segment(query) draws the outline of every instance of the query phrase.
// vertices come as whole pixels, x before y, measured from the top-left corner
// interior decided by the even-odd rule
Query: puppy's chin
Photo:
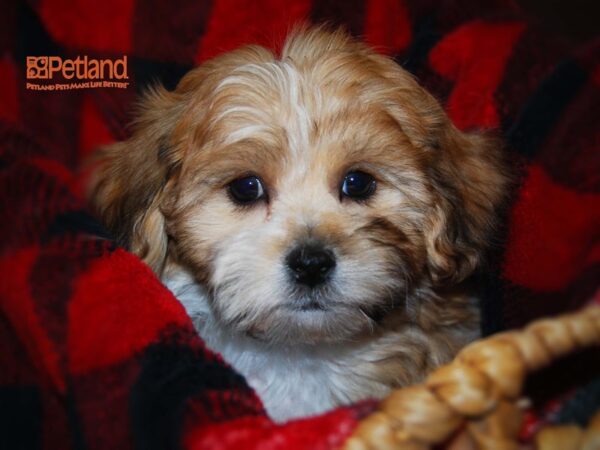
[[[305,296],[292,298],[268,309],[254,311],[253,317],[247,316],[225,317],[217,312],[217,318],[225,327],[233,332],[240,333],[266,343],[292,345],[312,345],[328,343],[340,343],[357,341],[373,333],[376,326],[390,309],[382,305],[391,303],[382,301],[380,305],[373,305],[371,301],[363,306],[344,304],[343,299],[325,298],[317,295]]]
[[[258,340],[279,344],[298,345],[312,345],[324,343],[345,342],[357,340],[373,328],[372,320],[361,313],[348,307],[334,307],[296,309],[288,308],[282,308],[269,314],[270,320],[253,322],[244,333]]]

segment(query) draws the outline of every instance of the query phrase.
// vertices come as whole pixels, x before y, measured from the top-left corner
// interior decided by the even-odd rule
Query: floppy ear
[[[170,92],[161,87],[153,88],[145,94],[140,105],[132,136],[129,140],[100,149],[96,152],[87,191],[87,197],[99,216],[114,234],[118,242],[142,258],[157,274],[161,274],[167,254],[168,237],[165,226],[165,217],[161,208],[168,211],[173,202],[176,184],[187,143],[194,139],[196,130],[203,117],[202,111],[207,107],[204,101],[216,87],[224,74],[229,73],[237,66],[243,63],[266,61],[272,59],[272,54],[261,47],[248,46],[231,53],[219,56],[188,72],[180,81],[175,91]]]
[[[433,210],[425,236],[428,249],[428,267],[433,283],[454,283],[462,281],[479,266],[483,253],[490,244],[491,236],[497,223],[499,212],[508,196],[509,177],[499,141],[481,134],[460,132],[448,120],[440,134],[438,148],[431,149],[433,156],[433,162],[430,174],[435,195]]]
[[[416,82],[414,78],[392,61],[374,56],[382,74],[394,84],[393,93],[389,98],[388,109],[414,146],[420,149],[428,161],[429,175],[434,200],[424,233],[428,254],[427,268],[432,280],[436,284],[460,282],[473,272],[480,262],[497,220],[498,212],[507,197],[508,187],[510,179],[499,141],[483,134],[462,132],[455,128],[438,102]]]
[[[166,255],[168,239],[165,230],[165,220],[160,208],[165,186],[169,177],[177,168],[180,159],[170,144],[170,136],[181,113],[182,106],[177,94],[169,92],[160,86],[146,93],[142,100],[132,136],[129,140],[101,148],[94,154],[87,192],[87,196],[95,211],[116,237],[118,243],[124,246],[141,258],[159,275],[162,270]]]

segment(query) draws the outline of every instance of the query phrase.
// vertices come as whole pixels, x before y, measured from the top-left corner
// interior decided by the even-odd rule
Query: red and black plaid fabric
[[[504,137],[521,179],[513,207],[507,215],[506,239],[497,249],[499,263],[491,266],[483,278],[485,332],[519,326],[539,316],[570,310],[596,298],[600,271],[600,48],[597,41],[575,47],[529,25],[511,1],[434,0],[257,0],[245,6],[233,0],[122,1],[36,0],[20,3],[5,0],[1,7],[0,40],[0,435],[1,449],[332,449],[338,447],[373,405],[370,401],[316,417],[276,426],[266,417],[260,402],[241,377],[205,348],[180,304],[136,257],[115,245],[100,224],[90,217],[82,200],[75,170],[97,145],[128,137],[127,125],[137,93],[156,79],[172,88],[186,71],[210,57],[246,43],[277,45],[295,21],[341,23],[415,74],[446,105],[449,115],[461,129],[494,128]],[[43,55],[106,58],[129,57],[130,88],[39,92],[25,89],[25,57]],[[600,402],[600,383],[592,381],[600,372],[582,355],[569,359],[567,376],[543,374],[528,388],[532,395],[573,391],[566,401],[555,400],[545,419],[582,422]],[[540,388],[542,380],[553,380],[550,390]]]

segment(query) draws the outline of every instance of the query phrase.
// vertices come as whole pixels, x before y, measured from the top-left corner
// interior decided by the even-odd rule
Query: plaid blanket
[[[600,43],[574,46],[529,24],[512,1],[423,0],[257,0],[244,6],[232,0],[179,0],[170,2],[33,0],[21,3],[8,1],[3,3],[0,30],[0,278],[0,449],[332,449],[338,447],[375,403],[368,401],[319,416],[281,425],[273,424],[245,380],[204,347],[180,304],[135,256],[116,246],[104,229],[87,213],[76,174],[82,160],[99,145],[128,137],[128,122],[138,92],[157,79],[171,88],[187,70],[213,56],[248,42],[277,46],[291,24],[299,21],[328,22],[343,25],[415,74],[446,106],[449,114],[459,128],[496,128],[504,138],[520,178],[513,207],[507,213],[506,236],[481,279],[485,334],[527,323],[534,318],[572,309],[596,298],[600,276]],[[532,411],[524,437],[545,421],[584,421],[600,403],[597,357],[578,355],[533,378],[527,392],[545,408]],[[108,58],[129,57],[129,88],[74,89],[51,93],[26,89],[26,57],[45,56]]]

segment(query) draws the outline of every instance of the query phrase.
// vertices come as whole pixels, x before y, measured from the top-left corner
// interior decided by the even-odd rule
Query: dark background
[[[516,0],[528,15],[530,20],[533,20],[548,31],[562,34],[575,41],[584,41],[598,36],[600,29],[600,2],[595,0]]]

